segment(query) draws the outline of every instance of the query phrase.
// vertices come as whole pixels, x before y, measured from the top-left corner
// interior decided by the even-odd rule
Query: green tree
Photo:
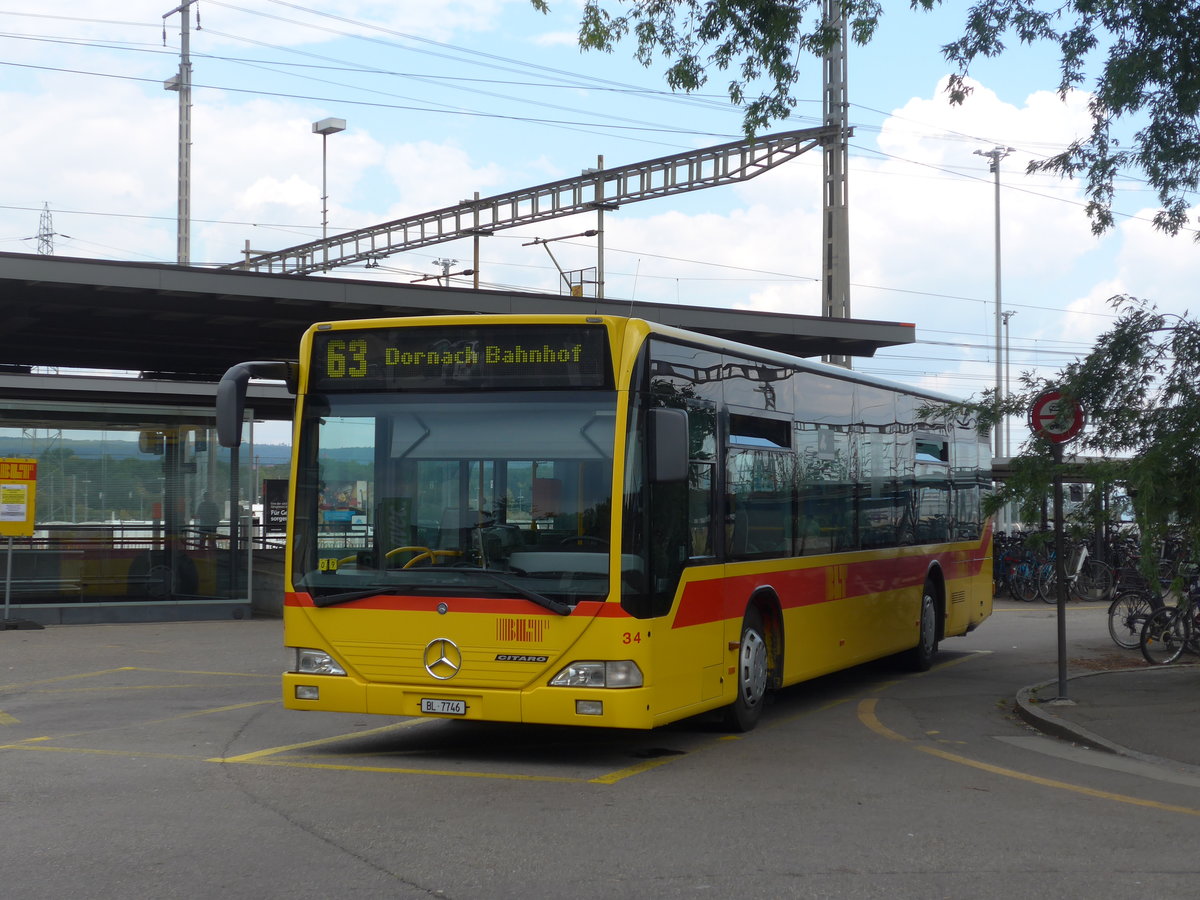
[[[1021,389],[1001,405],[1000,414],[1024,416],[1040,392],[1052,387],[1061,391],[1068,402],[1077,401],[1086,413],[1087,426],[1066,448],[1068,464],[1081,465],[1087,479],[1097,484],[1125,486],[1143,543],[1143,559],[1152,560],[1158,543],[1173,529],[1194,560],[1200,548],[1200,320],[1160,312],[1147,301],[1123,295],[1109,300],[1119,314],[1115,325],[1099,337],[1093,349],[1050,380],[1023,376]],[[1021,504],[1027,516],[1037,510],[1047,495],[1056,469],[1050,446],[1043,438],[1032,437],[1013,461],[1013,476],[992,499],[994,509],[1009,501]],[[978,403],[968,404],[985,428],[996,424],[997,409],[990,391]]]
[[[1154,225],[1173,235],[1188,224],[1189,195],[1200,181],[1200,5],[1193,0],[1173,4],[1155,0],[980,0],[966,11],[962,36],[941,49],[953,69],[947,88],[951,102],[962,103],[970,92],[966,79],[975,59],[1002,56],[1008,40],[1054,46],[1060,60],[1059,94],[1082,88],[1091,92],[1092,131],[1059,153],[1030,163],[1029,170],[1084,177],[1093,231],[1100,234],[1111,227],[1114,180],[1120,173],[1144,177],[1158,194],[1160,206]],[[672,89],[691,92],[706,84],[713,71],[730,72],[728,91],[731,101],[744,108],[744,127],[748,137],[789,115],[796,102],[791,93],[802,72],[797,64],[800,53],[822,54],[839,40],[839,29],[825,18],[823,0],[584,0],[579,39],[581,47],[610,52],[627,37],[636,40],[635,56],[646,67],[663,58],[667,83]],[[851,40],[861,45],[872,40],[884,8],[880,0],[844,0],[840,4]],[[1113,131],[1128,119],[1143,123],[1127,143]],[[928,11],[942,5],[942,0],[909,0],[910,10]],[[547,12],[550,0],[530,0],[535,8]],[[1098,74],[1089,75],[1089,66],[1099,64]]]

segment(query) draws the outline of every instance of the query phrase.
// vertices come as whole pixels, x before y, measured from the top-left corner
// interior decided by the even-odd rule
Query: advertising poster
[[[36,491],[37,461],[32,459],[0,458],[0,536],[14,537],[21,536],[32,536],[34,530]]]
[[[288,481],[284,479],[264,479],[262,483],[263,487],[264,515],[266,529],[267,533],[283,533],[286,529],[288,506]]]

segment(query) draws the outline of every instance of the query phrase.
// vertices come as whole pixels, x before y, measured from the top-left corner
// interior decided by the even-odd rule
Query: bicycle
[[[1036,558],[1032,550],[1025,546],[1025,536],[1019,532],[1008,534],[1000,531],[995,539],[993,579],[994,585],[994,596],[998,597],[1006,593],[1016,600],[1031,602],[1038,599]]]
[[[1194,581],[1178,606],[1163,606],[1149,614],[1142,626],[1139,639],[1139,649],[1147,662],[1157,665],[1173,663],[1187,650],[1193,653],[1200,653],[1200,587]]]
[[[1089,556],[1086,544],[1075,550],[1070,561],[1069,569],[1066,573],[1068,596],[1084,601],[1098,601],[1107,600],[1112,594],[1114,579],[1113,571],[1105,562]],[[1047,603],[1055,603],[1057,599],[1057,577],[1053,557],[1042,565],[1038,577],[1038,588],[1043,600]]]
[[[1143,625],[1153,612],[1162,608],[1164,604],[1160,597],[1138,589],[1123,591],[1115,597],[1108,609],[1108,628],[1110,636],[1116,645],[1124,649],[1138,649]]]
[[[1024,602],[1032,602],[1037,599],[1039,595],[1036,563],[1029,557],[1014,564],[1010,570],[1008,576],[1009,590],[1013,597]]]

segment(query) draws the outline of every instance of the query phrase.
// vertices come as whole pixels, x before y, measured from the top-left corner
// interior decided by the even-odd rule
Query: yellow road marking
[[[592,783],[609,785],[660,766],[678,758],[674,756],[648,760],[598,777],[587,779],[574,777],[525,775],[509,773],[495,773],[332,763],[323,763],[294,760],[269,759],[284,753],[348,741],[367,735],[383,734],[423,725],[435,720],[417,718],[391,724],[370,730],[341,734],[299,743],[264,749],[232,757],[207,758],[206,762],[267,765],[287,767],[396,774],[408,774],[561,783]]]
[[[213,758],[207,761],[222,763],[242,763],[257,762],[267,757],[291,751],[346,741],[368,735],[382,734],[413,727],[432,719],[411,719],[367,730],[336,735],[304,742],[265,749],[233,757]]]
[[[966,655],[939,663],[931,667],[930,672],[940,671],[966,662],[974,660],[982,656],[992,655],[993,651],[987,650],[974,650],[966,652]],[[924,675],[929,673],[918,673]]]
[[[23,739],[22,745],[32,742],[41,742],[53,740],[60,740],[111,731],[117,731],[129,727],[141,727],[186,719],[223,712],[265,705],[272,705],[278,703],[277,699],[255,701],[196,711],[144,722],[112,725],[86,731],[60,734],[55,737],[45,736]],[[22,749],[21,745],[0,745],[0,749]],[[70,752],[72,748],[48,748]],[[85,749],[76,752],[90,752]],[[0,724],[5,724],[2,719],[0,719]]]
[[[644,761],[634,765],[599,777],[588,779],[588,783],[611,785],[630,777],[638,775],[681,758],[685,755],[694,755],[690,752],[686,754],[668,756]]]
[[[0,684],[0,691],[27,688],[45,684],[51,684],[83,679],[93,678],[125,671],[130,671],[134,667],[120,667],[88,673],[81,673],[20,683]]]
[[[46,695],[67,693],[71,694],[94,693],[111,693],[192,689],[210,689],[213,685],[206,683],[185,683],[174,684],[116,685],[100,685],[81,688],[43,689],[37,691],[38,694]]]
[[[18,749],[187,760],[201,759],[211,763],[228,763],[395,774],[413,774],[538,782],[612,784],[649,771],[685,756],[689,756],[708,748],[703,746],[683,754],[650,759],[592,778],[528,775],[315,762],[300,760],[270,759],[285,753],[343,742],[364,736],[382,734],[426,724],[435,720],[418,718],[402,721],[367,730],[340,734],[314,740],[264,749],[231,757],[199,757],[180,755],[81,749],[47,746],[30,746],[31,742],[50,741],[50,737],[29,738],[20,744],[0,745],[0,749]],[[235,673],[175,670],[130,666],[9,686],[25,687],[56,683],[132,671],[163,672],[180,674],[269,678],[278,677]],[[858,694],[833,700],[811,710],[773,719],[771,727],[851,702],[866,692],[878,692],[894,686],[898,680],[876,683]],[[279,702],[273,699],[245,703],[187,713],[139,724],[148,725]],[[930,671],[936,671],[960,664],[992,651],[977,650],[937,665]],[[129,686],[120,689],[146,689],[179,687],[175,685]],[[723,741],[740,739],[731,735],[717,738],[708,747],[715,746]],[[75,734],[59,735],[59,739],[90,733],[80,732]]]
[[[130,666],[94,671],[12,684],[0,684],[0,691],[35,688],[47,685],[59,685],[69,682],[97,678],[110,675],[137,671],[184,675],[200,675],[218,677],[232,677],[276,680],[280,677],[276,674],[269,675],[218,671],[184,670]],[[122,686],[102,685],[97,687],[83,689],[92,691],[109,690],[144,690],[168,688],[197,687],[202,686],[197,684],[175,684],[173,685],[134,685]]]
[[[227,763],[232,762],[275,767],[317,769],[364,772],[387,774],[408,774],[540,782],[575,783],[586,783],[585,779],[571,777],[526,775],[507,773],[497,773],[410,768],[303,762],[295,761],[263,759],[246,759],[240,758],[215,758],[204,761],[208,762]]]
[[[274,681],[280,679],[280,674],[276,673],[269,674],[200,670],[178,670],[166,668],[138,667],[126,667],[127,670],[173,674],[202,675],[210,676],[267,679]]]
[[[192,755],[145,752],[134,750],[107,750],[91,748],[73,748],[50,746],[35,746],[27,742],[15,744],[0,745],[0,750],[17,750],[43,752],[51,752],[106,756],[115,756],[127,758],[143,758],[177,760],[202,761],[203,757]]]
[[[163,718],[139,723],[139,726],[158,724],[165,722],[176,721],[208,715],[267,705],[274,705],[280,702],[276,697],[268,700],[252,701],[213,708],[205,709]]]
[[[1111,792],[1104,791],[1033,775],[975,760],[931,746],[916,743],[883,725],[876,716],[877,698],[861,700],[858,707],[858,717],[865,726],[885,738],[905,744],[915,749],[946,760],[1001,776],[1083,795],[1142,807],[1200,817],[1200,809],[1163,803]]]
[[[19,724],[19,720],[15,717],[0,710],[0,725],[12,725]]]

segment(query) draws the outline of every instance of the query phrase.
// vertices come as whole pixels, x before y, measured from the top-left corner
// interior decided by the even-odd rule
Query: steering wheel
[[[595,544],[604,547],[609,547],[609,542],[602,538],[589,535],[577,535],[560,540],[559,546],[567,546],[573,544]]]

